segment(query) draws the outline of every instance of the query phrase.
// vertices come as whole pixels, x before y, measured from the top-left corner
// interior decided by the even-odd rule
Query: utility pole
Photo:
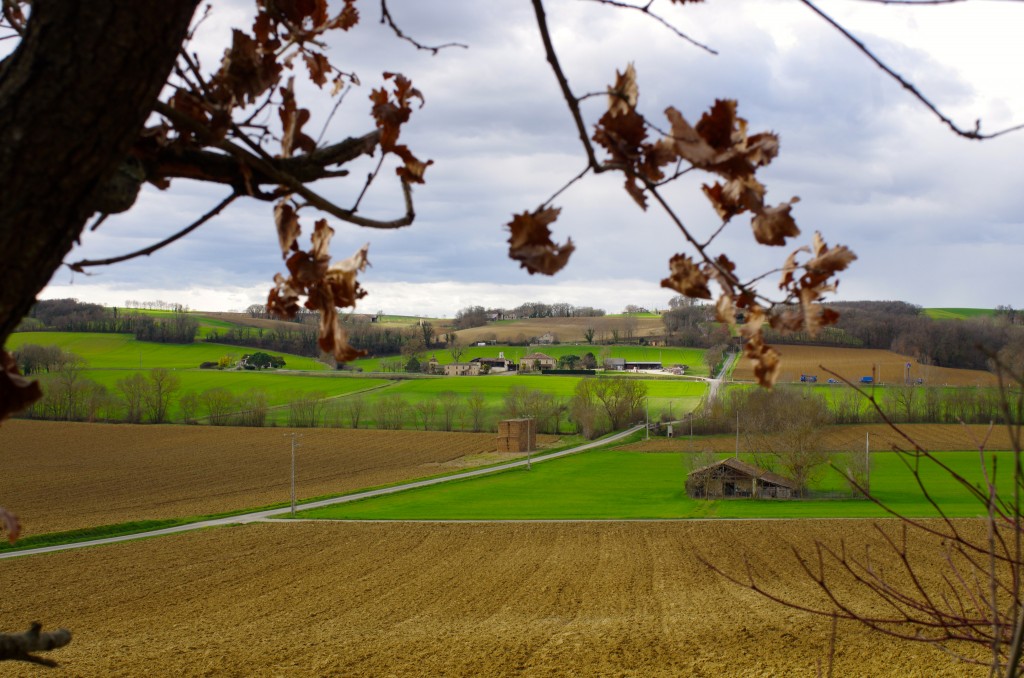
[[[736,416],[736,428],[735,451],[735,456],[738,460],[739,456],[739,435],[740,431],[739,416],[739,412],[737,409]]]
[[[866,480],[867,487],[865,489],[870,493],[870,432],[866,430],[865,441],[865,458]]]
[[[296,449],[299,445],[296,440],[298,434],[294,433],[284,435],[290,435],[291,439],[291,475],[290,490],[291,512],[291,516],[294,517],[296,512]]]
[[[645,440],[649,440],[649,399],[645,397]]]

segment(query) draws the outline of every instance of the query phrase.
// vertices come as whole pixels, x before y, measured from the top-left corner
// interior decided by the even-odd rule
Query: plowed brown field
[[[74,630],[73,643],[51,654],[63,667],[53,671],[11,662],[0,663],[0,675],[169,676],[814,676],[829,654],[829,620],[789,610],[723,580],[700,563],[697,553],[724,567],[739,568],[745,553],[774,590],[813,604],[814,589],[795,567],[785,544],[817,539],[857,546],[875,538],[869,523],[858,521],[460,524],[386,524],[298,523],[248,525],[2,562],[4,585],[0,629],[20,629],[33,620]],[[924,645],[894,641],[845,623],[837,626],[834,676],[969,676],[985,674]],[[934,548],[917,562],[936,569],[943,562],[940,550]],[[835,585],[843,598],[862,595],[839,580]]]
[[[925,449],[932,451],[961,451],[977,449],[977,442],[987,438],[986,449],[992,451],[1011,450],[1012,446],[1006,427],[995,426],[990,433],[988,425],[971,425],[901,424],[900,428]],[[834,426],[825,429],[823,440],[826,449],[832,451],[860,451],[864,449],[866,433],[870,433],[870,448],[875,451],[890,451],[896,444],[902,449],[910,449],[909,443],[887,426],[879,424]],[[695,438],[691,444],[684,425],[681,429],[677,428],[678,437],[669,439],[660,437],[623,446],[626,450],[646,452],[681,452],[710,450],[717,452],[732,452],[737,444],[734,434]],[[743,451],[744,439],[741,434],[740,446]]]
[[[290,438],[286,429],[79,424],[14,420],[0,426],[0,504],[20,515],[27,535],[132,521],[202,515],[264,506],[290,499]],[[327,429],[299,430],[296,481],[298,499],[356,490],[511,458],[498,454],[495,434]],[[539,446],[558,439],[552,436],[538,436]]]
[[[826,382],[830,375],[821,370],[821,365],[856,383],[862,376],[871,376],[873,366],[878,365],[878,377],[883,384],[903,384],[905,380],[905,364],[911,362],[911,379],[923,379],[925,385],[974,386],[996,386],[997,381],[994,375],[984,371],[944,368],[918,364],[914,359],[890,351],[873,349],[837,348],[793,345],[777,345],[776,349],[783,356],[779,382],[799,382],[801,374],[818,375],[818,384]],[[734,379],[754,381],[752,362],[741,357],[733,373]]]

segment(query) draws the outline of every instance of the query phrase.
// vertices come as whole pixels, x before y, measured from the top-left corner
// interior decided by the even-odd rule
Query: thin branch
[[[361,191],[351,209],[353,213],[357,211],[360,203],[372,184],[374,180],[378,175],[385,159],[385,155],[383,153],[376,167],[372,172],[368,174],[367,179]]]
[[[531,0],[535,14],[538,28],[545,50],[546,57],[555,75],[564,98],[570,110],[587,157],[589,166],[597,173],[605,171],[597,160],[596,156],[584,123],[577,98],[573,94],[556,55],[547,23],[543,0]]]
[[[161,241],[143,249],[127,254],[100,260],[82,260],[67,265],[72,271],[84,272],[83,268],[90,267],[110,265],[142,256],[147,256],[176,241],[195,230],[218,214],[232,202],[242,194],[233,192],[204,215],[184,229]]]
[[[540,204],[539,210],[551,204],[558,196],[569,188],[574,184],[579,181],[593,169],[588,165],[573,178],[560,188],[545,201]]]
[[[430,46],[424,45],[402,32],[391,15],[387,5],[387,0],[381,0],[381,16],[380,23],[390,27],[397,37],[408,42],[417,48],[416,49],[430,52],[435,56],[443,49],[453,47],[459,47],[464,49],[468,49],[468,45],[455,42],[451,42],[436,46]]]
[[[609,5],[622,9],[634,10],[638,11],[672,31],[678,37],[688,42],[694,46],[716,56],[719,54],[716,50],[704,44],[697,41],[679,29],[661,16],[650,11],[651,1],[641,6],[631,4],[617,0],[587,0],[587,1],[605,5]]]
[[[1006,128],[990,134],[984,134],[980,132],[980,119],[976,121],[974,130],[966,130],[960,127],[944,114],[911,83],[887,65],[870,50],[866,45],[830,16],[817,7],[811,0],[798,0],[838,31],[853,44],[877,66],[897,82],[937,116],[944,124],[956,134],[965,138],[976,140],[992,139],[1024,128],[1024,124],[1020,124]],[[926,4],[924,3],[908,3],[912,4]]]

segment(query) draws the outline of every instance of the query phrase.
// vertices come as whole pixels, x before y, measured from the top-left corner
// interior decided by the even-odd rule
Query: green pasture
[[[534,465],[532,470],[518,469],[299,513],[301,518],[400,520],[637,519],[744,518],[871,518],[889,515],[875,503],[850,495],[844,480],[830,468],[814,489],[842,493],[848,498],[793,500],[753,500],[749,499],[695,500],[685,494],[686,455],[679,453],[642,453],[600,449]],[[897,453],[872,454],[872,493],[902,515],[919,518],[936,515]],[[924,484],[949,516],[968,517],[984,515],[984,507],[932,462],[921,467]],[[977,452],[944,452],[940,458],[964,476],[979,482],[982,478]],[[1012,480],[1006,473],[997,484],[1004,497],[1011,491]],[[1011,453],[997,453],[1000,468],[1010,469]]]
[[[952,320],[959,320],[978,317],[989,317],[994,315],[994,309],[970,308],[929,308],[924,310],[925,315],[933,319]]]
[[[215,362],[223,355],[234,355],[236,359],[247,353],[252,353],[260,349],[202,342],[190,344],[168,344],[138,341],[129,334],[61,332],[25,332],[12,334],[7,343],[8,350],[13,350],[25,344],[56,345],[83,358],[91,369],[121,368],[150,369],[155,367],[176,368],[197,368],[203,362]],[[276,352],[270,352],[284,357],[287,369],[324,371],[330,369],[326,365],[312,358]]]
[[[317,394],[321,393],[330,398],[378,388],[389,383],[381,379],[354,378],[280,373],[272,370],[267,371],[172,369],[172,373],[180,379],[179,396],[190,391],[200,392],[220,387],[237,396],[251,390],[257,390],[265,393],[271,405],[288,403],[296,395]],[[88,369],[83,371],[84,376],[112,390],[116,389],[117,381],[129,376],[139,370],[98,370]],[[148,372],[142,369],[141,373],[144,377]]]

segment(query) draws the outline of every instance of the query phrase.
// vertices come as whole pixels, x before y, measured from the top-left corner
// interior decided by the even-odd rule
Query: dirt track
[[[857,521],[781,522],[441,524],[366,524],[320,523],[258,524],[5,562],[1,629],[18,629],[36,618],[47,626],[66,625],[76,633],[71,645],[53,654],[64,666],[55,672],[1,663],[0,675],[307,676],[342,675],[375,676],[722,676],[813,675],[828,653],[828,621],[785,609],[722,580],[697,561],[698,552],[727,567],[740,565],[738,544],[776,587],[807,601],[813,589],[794,571],[783,542],[843,536],[856,543],[866,538],[868,524]],[[975,674],[935,650],[869,635],[852,625],[839,625],[835,666],[837,676],[967,676]]]
[[[27,535],[139,520],[194,516],[251,508],[288,501],[290,494],[290,440],[287,429],[80,424],[14,420],[0,426],[0,504],[20,515]],[[297,457],[297,494],[299,499],[356,490],[505,460],[513,456],[496,454],[497,439],[494,434],[328,429],[299,429]],[[541,446],[555,437],[539,436]]]

